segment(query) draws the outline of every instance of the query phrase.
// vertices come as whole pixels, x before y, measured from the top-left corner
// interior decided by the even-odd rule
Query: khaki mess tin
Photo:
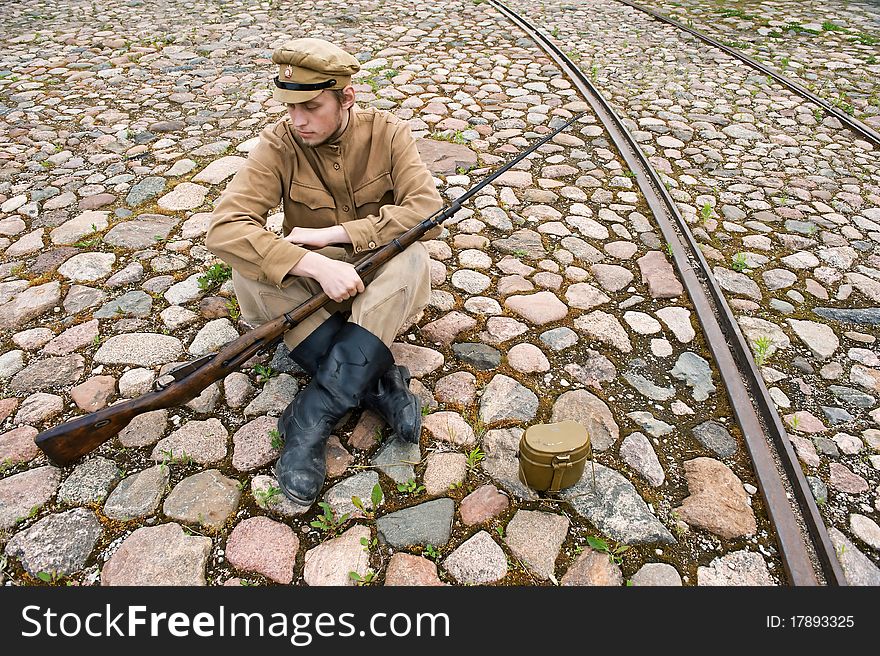
[[[574,421],[564,421],[556,423],[533,425],[526,430],[519,443],[519,478],[524,484],[537,491],[555,492],[573,485],[582,477],[587,457],[591,454],[590,437],[585,427]]]

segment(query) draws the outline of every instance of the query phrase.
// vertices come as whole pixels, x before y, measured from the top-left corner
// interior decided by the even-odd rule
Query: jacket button
[[[340,165],[338,163],[334,163],[334,168],[335,170],[339,170],[340,169]]]
[[[374,241],[370,241],[367,246],[371,249],[375,248],[376,247],[376,243]]]
[[[347,205],[346,205],[342,208],[344,212],[346,212],[350,211],[350,207]]]

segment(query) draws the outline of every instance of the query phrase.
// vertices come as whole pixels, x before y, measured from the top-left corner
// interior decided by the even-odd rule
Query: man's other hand
[[[324,228],[314,228],[294,227],[284,239],[292,243],[307,247],[320,248],[333,244],[344,243],[350,243],[348,236],[344,229],[340,226],[332,226]]]
[[[316,280],[321,286],[324,292],[335,302],[341,302],[353,297],[358,293],[363,292],[365,287],[363,282],[352,264],[342,261],[334,260],[317,253],[310,252],[305,254],[297,265],[289,272],[292,274],[310,277]]]

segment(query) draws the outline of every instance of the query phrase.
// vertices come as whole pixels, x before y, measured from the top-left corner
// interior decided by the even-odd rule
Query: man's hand
[[[322,248],[331,244],[350,243],[350,239],[344,229],[340,226],[333,226],[324,228],[312,228],[294,227],[288,235],[284,237],[285,240],[298,245],[318,248]]]
[[[324,292],[335,302],[342,302],[365,290],[364,284],[353,265],[343,261],[334,260],[317,253],[309,252],[304,255],[295,267],[291,269],[290,274],[310,277],[316,280],[321,286]]]

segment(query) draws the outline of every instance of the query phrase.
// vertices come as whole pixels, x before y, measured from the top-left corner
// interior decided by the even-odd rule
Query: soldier
[[[278,69],[273,97],[288,106],[285,118],[261,131],[260,140],[219,199],[205,240],[208,248],[232,267],[234,286],[244,320],[255,326],[282,315],[322,290],[333,300],[284,335],[291,357],[313,377],[279,417],[278,428],[286,440],[275,470],[283,493],[301,505],[313,504],[325,479],[325,448],[331,429],[348,411],[361,406],[377,411],[400,437],[418,444],[421,430],[420,401],[408,390],[409,371],[395,365],[389,347],[406,320],[427,305],[430,292],[429,259],[423,244],[416,242],[377,270],[366,288],[352,263],[419,223],[443,205],[406,123],[384,111],[358,109],[350,77],[359,70],[358,60],[340,48],[322,39],[302,38],[287,41],[272,54]],[[283,210],[283,238],[266,229],[267,214],[281,202]]]

